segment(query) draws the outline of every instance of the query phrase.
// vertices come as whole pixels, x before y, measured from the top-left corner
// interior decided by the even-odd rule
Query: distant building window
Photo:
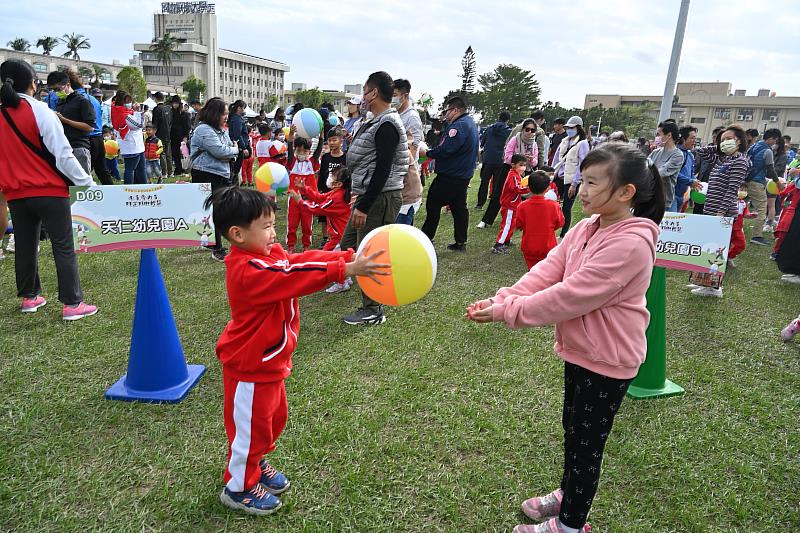
[[[731,117],[731,108],[718,108],[720,107],[714,109],[714,119],[722,119],[729,120]]]
[[[167,67],[161,66],[143,66],[143,72],[144,76],[167,76]],[[169,68],[169,76],[183,76],[184,68],[180,66],[173,66]]]
[[[740,108],[737,113],[737,118],[736,116],[737,121],[752,121],[755,115],[755,110],[752,108]]]
[[[762,116],[762,120],[769,122],[777,122],[780,114],[780,109],[776,109],[764,108]]]
[[[48,69],[46,64],[40,63],[33,63],[34,70],[37,72],[47,72]]]
[[[786,126],[789,127],[800,127],[800,120],[788,120]]]
[[[107,72],[102,74],[101,73],[100,80],[104,83],[110,83],[112,80],[111,74]]]
[[[705,117],[693,117],[692,119],[691,117],[690,123],[695,124],[701,124],[705,123],[706,120]]]
[[[69,67],[70,66],[61,64],[57,66],[57,70],[60,71],[64,71],[69,69]]]

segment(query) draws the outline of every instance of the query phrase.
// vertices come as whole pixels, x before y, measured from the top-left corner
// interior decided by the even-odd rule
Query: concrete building
[[[49,73],[58,70],[71,69],[79,73],[81,68],[87,68],[93,71],[93,64],[102,67],[108,72],[100,76],[100,87],[106,95],[110,96],[117,86],[117,77],[121,69],[125,66],[119,60],[113,60],[111,64],[98,62],[84,59],[77,60],[56,55],[44,55],[39,53],[15,51],[10,49],[0,48],[0,63],[10,59],[20,59],[32,65],[40,84],[44,84]],[[83,79],[87,86],[94,81],[94,73],[90,76]]]
[[[757,94],[748,96],[745,90],[732,90],[732,84],[728,82],[688,82],[678,83],[670,116],[681,126],[690,125],[698,128],[698,136],[705,142],[709,141],[713,130],[717,126],[738,123],[746,129],[755,128],[762,132],[769,128],[779,128],[783,134],[791,136],[794,142],[800,138],[800,97],[777,97],[768,89],[760,89]],[[653,104],[657,118],[662,96],[634,96],[586,94],[584,107],[589,108],[598,106],[611,107],[630,105]]]
[[[341,114],[346,116],[347,110],[347,101],[355,96],[361,96],[361,85],[345,85],[345,91],[326,89],[321,90],[325,95],[325,101],[332,103],[335,109]],[[284,91],[284,97],[281,101],[281,105],[284,109],[296,102],[296,92],[306,90],[306,84],[302,83],[292,83],[292,89]],[[357,92],[348,91],[349,88],[359,88]]]
[[[168,69],[157,61],[155,54],[150,50],[151,42],[134,44],[134,49],[139,52],[144,76],[147,82],[171,88],[170,92],[176,92],[183,82],[191,75],[206,82],[207,90],[203,97],[219,96],[228,101],[243,99],[255,110],[266,106],[273,95],[279,103],[283,99],[284,74],[289,71],[289,66],[283,63],[240,52],[224,49],[219,46],[215,5],[205,2],[163,2],[161,13],[154,14],[154,38],[160,39],[168,32],[180,40],[173,63]]]

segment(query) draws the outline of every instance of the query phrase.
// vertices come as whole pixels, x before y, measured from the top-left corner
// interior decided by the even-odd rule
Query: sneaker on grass
[[[491,251],[491,253],[499,255],[501,254],[504,255],[508,255],[509,251],[508,247],[502,244],[498,243],[496,243],[493,247]]]
[[[39,295],[33,298],[22,298],[21,306],[20,311],[24,313],[32,313],[37,312],[38,309],[46,304],[47,302],[43,296]]]
[[[781,276],[781,281],[788,283],[796,284],[800,284],[800,275],[789,274],[785,274]]]
[[[564,530],[560,526],[559,518],[555,517],[548,520],[549,521],[534,525],[518,525],[514,528],[513,533],[564,533]],[[591,531],[591,527],[587,522],[579,531],[583,533],[587,533]]]
[[[722,288],[704,287],[698,287],[700,288],[692,289],[691,293],[698,296],[723,298],[723,292]]]
[[[447,249],[452,251],[465,252],[466,252],[466,243],[452,243],[448,245],[447,244]]]
[[[522,512],[528,517],[537,521],[544,521],[559,515],[563,493],[561,489],[559,488],[544,496],[531,498],[523,502],[521,508]]]
[[[86,304],[85,302],[81,302],[75,306],[65,305],[62,311],[62,318],[66,321],[73,321],[81,319],[88,316],[91,316],[97,313],[98,309],[96,306]]]
[[[327,293],[338,293],[347,291],[351,288],[353,283],[351,278],[346,278],[344,283],[335,282],[329,287],[324,291]]]
[[[792,340],[797,334],[800,330],[800,316],[788,324],[781,332],[781,337],[783,341],[788,342]]]
[[[274,495],[278,495],[289,489],[291,484],[285,474],[272,467],[266,459],[262,459],[259,463],[261,473],[260,484],[266,487],[269,492]]]
[[[487,227],[487,224],[482,221],[480,221],[476,226],[477,229],[482,229]]]
[[[213,259],[217,261],[224,261],[225,257],[229,254],[225,248],[216,248],[218,249],[213,249],[211,254],[212,258]]]
[[[355,312],[343,317],[343,321],[347,324],[352,325],[379,325],[385,322],[386,318],[381,307],[377,309],[364,308],[360,308]]]
[[[247,491],[239,492],[232,492],[226,486],[220,494],[220,501],[226,506],[232,509],[244,511],[245,513],[257,515],[267,515],[273,513],[281,507],[281,501],[274,495],[262,484],[258,483],[254,487]]]

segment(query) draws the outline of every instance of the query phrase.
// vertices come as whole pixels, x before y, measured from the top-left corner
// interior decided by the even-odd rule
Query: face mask
[[[578,133],[577,129],[573,128],[566,130],[567,136],[570,138],[576,137]]]
[[[124,104],[125,107],[129,109],[130,109],[134,106],[133,105],[132,103],[128,103]]]
[[[279,135],[278,137],[277,135],[277,140],[281,141],[281,142],[285,141],[285,135]]]
[[[719,146],[720,150],[726,155],[730,155],[736,152],[738,144],[736,140],[732,139],[728,139],[721,142]]]
[[[331,176],[329,176],[326,181],[326,185],[329,189],[333,189],[335,184],[338,182]]]
[[[599,139],[600,142],[603,143],[607,141],[607,137],[605,136],[600,136]]]
[[[65,101],[68,96],[69,95],[65,92],[63,91],[60,91],[56,92],[56,95],[60,102],[61,101]]]
[[[399,97],[393,97],[390,105],[391,105],[392,108],[397,109],[401,106],[401,101]]]
[[[296,159],[301,162],[303,162],[307,161],[309,156],[307,155],[296,155]]]
[[[110,135],[106,135],[102,138],[104,138],[104,140],[111,140],[111,136]]]
[[[663,146],[664,142],[663,137],[661,136],[657,136],[654,141],[654,143],[656,147],[660,147]]]
[[[747,191],[738,190],[737,195],[738,199],[742,200],[747,197],[748,194]]]
[[[771,148],[772,151],[776,153],[778,149],[778,146],[776,145],[772,145]]]

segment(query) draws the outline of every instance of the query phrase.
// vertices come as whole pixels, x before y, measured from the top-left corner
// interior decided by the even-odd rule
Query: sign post
[[[666,378],[666,268],[724,276],[733,218],[677,213],[665,213],[656,250],[656,263],[646,297],[650,320],[646,333],[647,343],[646,359],[628,390],[627,395],[635,399],[648,399],[680,395],[684,393],[684,389]]]
[[[182,400],[201,378],[206,368],[202,365],[187,365],[164,283],[155,248],[207,245],[213,242],[214,231],[210,213],[203,209],[203,202],[211,191],[210,184],[184,184],[180,185],[142,185],[70,187],[73,231],[75,235],[76,252],[98,252],[132,249],[141,249],[139,273],[127,373],[106,391],[105,399],[162,403],[176,403]]]

